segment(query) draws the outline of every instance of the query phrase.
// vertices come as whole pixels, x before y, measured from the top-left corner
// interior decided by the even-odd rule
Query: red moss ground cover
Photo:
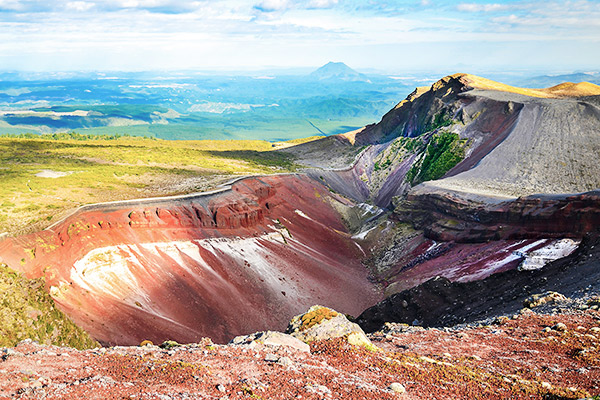
[[[260,345],[214,345],[210,341],[168,349],[153,346],[103,348],[84,351],[25,342],[13,348],[0,351],[0,398],[100,399],[436,399],[578,399],[600,394],[600,313],[594,309],[555,315],[541,315],[531,312],[512,318],[500,318],[494,325],[453,329],[416,329],[396,325],[369,336],[381,350],[375,352],[349,345],[342,339],[313,342],[310,354],[289,348]],[[405,394],[392,392],[388,386],[394,382],[400,383],[407,389]]]

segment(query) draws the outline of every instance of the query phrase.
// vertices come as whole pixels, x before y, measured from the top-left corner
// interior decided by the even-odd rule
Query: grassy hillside
[[[58,309],[50,296],[44,289],[44,283],[43,279],[28,280],[9,268],[5,264],[0,264],[0,347],[12,347],[22,340],[29,338],[44,344],[50,344],[73,347],[81,349],[94,347],[98,345],[86,332],[79,328]]]
[[[41,229],[55,221],[67,211],[83,204],[198,191],[209,189],[240,174],[264,174],[291,171],[295,168],[292,157],[284,153],[270,151],[276,147],[265,141],[169,141],[135,137],[104,137],[62,134],[57,136],[45,135],[43,139],[19,137],[0,137],[0,233],[20,234]]]

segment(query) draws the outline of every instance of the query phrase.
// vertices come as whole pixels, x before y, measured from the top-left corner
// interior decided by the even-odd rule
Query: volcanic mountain
[[[430,301],[439,318],[426,320],[427,304],[412,308],[406,291],[414,290],[440,297],[440,283],[449,288],[502,276],[523,283],[519,270],[536,270],[557,259],[584,252],[600,225],[600,176],[596,164],[600,148],[600,87],[592,84],[563,84],[547,89],[525,89],[512,87],[467,74],[457,74],[443,78],[428,88],[418,88],[375,124],[349,134],[333,136],[287,149],[308,167],[303,174],[243,178],[221,190],[206,194],[88,206],[43,232],[4,240],[0,245],[0,260],[31,278],[44,277],[51,296],[73,320],[104,344],[137,344],[143,339],[193,342],[205,335],[223,343],[238,334],[267,329],[282,329],[291,317],[318,302],[353,316],[391,295],[376,312],[365,312],[359,320],[371,330],[388,318],[401,322],[439,324],[445,319],[442,307],[452,303],[457,291],[447,290],[443,301]],[[487,304],[479,301],[477,308],[487,311]]]
[[[308,76],[311,78],[323,81],[368,81],[368,78],[364,74],[359,73],[342,62],[329,62],[314,71]]]

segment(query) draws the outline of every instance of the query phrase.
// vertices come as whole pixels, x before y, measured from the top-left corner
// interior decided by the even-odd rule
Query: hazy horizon
[[[0,69],[0,74],[17,74],[25,76],[34,76],[38,75],[43,79],[54,77],[74,77],[85,75],[93,75],[104,76],[108,79],[120,79],[126,76],[142,76],[159,77],[164,74],[163,79],[175,79],[179,77],[183,79],[209,77],[228,76],[253,77],[259,79],[269,79],[289,76],[294,77],[307,76],[327,63],[319,65],[302,67],[298,66],[282,67],[271,66],[257,67],[215,67],[208,69],[141,69],[137,70],[115,69],[74,69],[52,70],[18,69]],[[580,73],[596,75],[600,74],[600,68],[555,68],[481,68],[464,65],[433,69],[400,69],[356,68],[352,65],[340,60],[329,62],[341,62],[359,73],[376,76],[376,75],[404,79],[416,79],[426,77],[436,80],[444,76],[459,73],[467,73],[489,77],[511,76],[520,79],[545,75],[550,76],[566,75]]]

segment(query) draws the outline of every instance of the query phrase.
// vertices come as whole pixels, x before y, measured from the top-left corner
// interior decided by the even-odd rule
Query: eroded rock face
[[[486,242],[492,240],[547,238],[582,238],[586,233],[596,231],[600,225],[600,190],[573,195],[534,195],[497,203],[488,203],[481,201],[473,201],[468,198],[451,192],[433,191],[424,188],[411,193],[398,203],[395,212],[400,220],[412,223],[419,229],[423,229],[427,237],[435,240],[465,242]]]
[[[411,250],[401,253],[400,259],[393,259],[389,265],[378,273],[378,278],[385,287],[385,295],[388,296],[417,286],[435,277],[440,276],[448,279],[453,282],[470,282],[484,279],[494,274],[516,269],[533,253],[539,250],[553,247],[558,240],[550,239],[500,240],[481,243],[436,242],[420,235],[410,240],[417,245]],[[546,258],[545,264],[553,260]]]
[[[234,184],[232,190],[213,195],[171,200],[96,207],[78,212],[50,230],[22,237],[8,239],[0,243],[0,259],[24,272],[29,277],[45,277],[50,293],[62,309],[79,325],[104,344],[137,344],[145,338],[157,344],[169,338],[185,344],[207,335],[218,342],[226,342],[236,335],[267,329],[284,329],[290,318],[318,301],[349,313],[356,313],[380,299],[360,261],[364,252],[351,239],[331,202],[344,202],[321,185],[303,176],[279,176],[246,179]]]
[[[588,234],[578,249],[571,256],[552,262],[541,269],[530,271],[520,271],[513,269],[490,275],[482,279],[468,282],[460,281],[452,281],[444,277],[436,277],[416,286],[392,295],[376,305],[364,311],[357,319],[357,323],[367,332],[375,331],[388,322],[398,322],[423,326],[450,326],[459,323],[477,321],[500,313],[513,312],[538,301],[545,302],[559,300],[562,296],[551,292],[559,292],[567,296],[579,296],[585,290],[598,290],[600,279],[599,261],[600,257],[600,237],[596,234]],[[541,296],[535,295],[547,292]]]
[[[538,269],[551,262],[573,253],[585,235],[597,233],[600,226],[600,194],[596,191],[574,195],[530,196],[510,201],[492,202],[475,201],[455,193],[438,191],[430,192],[426,188],[422,191],[416,188],[403,200],[397,202],[393,218],[412,226],[414,230],[408,231],[402,239],[378,251],[379,259],[375,261],[379,266],[375,275],[385,287],[385,292],[388,296],[419,285],[437,276],[445,277],[453,282],[468,282],[484,279],[491,275],[518,268],[522,270]],[[370,239],[370,246],[379,246],[378,242],[385,232]]]

